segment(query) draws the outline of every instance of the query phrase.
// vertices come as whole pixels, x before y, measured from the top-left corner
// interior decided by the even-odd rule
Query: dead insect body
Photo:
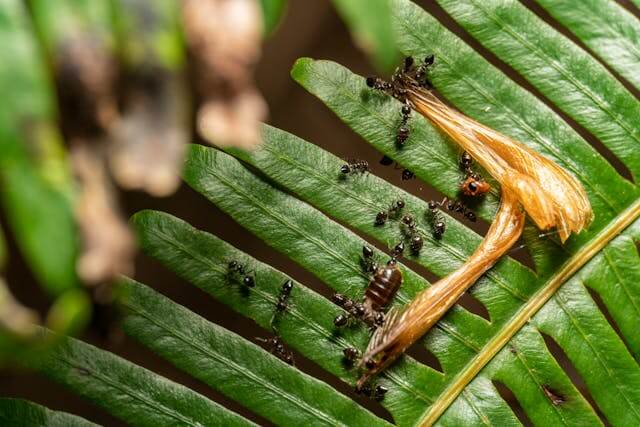
[[[375,319],[376,313],[380,312],[388,305],[395,295],[400,287],[403,280],[402,273],[392,257],[392,260],[384,266],[378,267],[369,283],[365,292],[364,301],[364,307],[370,319],[371,323],[375,323]]]
[[[389,82],[377,77],[367,77],[366,82],[367,86],[373,89],[381,91],[399,100],[404,104],[401,109],[401,119],[396,138],[397,145],[401,147],[405,144],[410,134],[410,130],[408,123],[413,105],[407,99],[407,88],[416,85],[430,90],[432,86],[428,78],[428,69],[434,62],[434,56],[430,55],[425,58],[424,62],[417,66],[415,65],[413,57],[406,57],[403,66],[396,69]]]
[[[393,256],[386,265],[380,266],[374,264],[370,264],[372,268],[365,270],[373,273],[373,276],[369,282],[364,297],[364,306],[367,312],[367,319],[369,323],[375,323],[376,313],[380,312],[392,300],[402,283],[402,273],[396,263],[396,257],[400,255],[404,250],[404,243],[400,242],[395,247],[393,251]],[[372,259],[373,255],[373,249],[366,245],[362,247],[362,254],[365,259]]]
[[[345,310],[334,318],[334,326],[341,327],[348,325],[351,319],[358,319],[375,328],[381,326],[384,322],[384,315],[382,311],[395,295],[402,283],[402,274],[396,263],[396,256],[404,250],[404,245],[401,241],[394,249],[394,255],[385,266],[379,266],[373,261],[374,251],[370,246],[363,246],[362,257],[364,270],[374,273],[366,288],[364,298],[362,303],[355,302],[342,294],[336,293],[332,295],[331,301]]]
[[[292,280],[288,279],[282,286],[281,291],[276,303],[276,311],[281,312],[285,311],[288,307],[288,299],[292,290],[294,285]]]
[[[231,277],[235,280],[240,279],[242,284],[248,287],[255,287],[255,281],[254,277],[250,274],[245,266],[241,264],[237,261],[233,260],[228,263],[228,272]]]
[[[358,173],[363,174],[369,171],[369,163],[365,160],[352,159],[348,159],[346,164],[343,164],[340,169],[341,174],[344,176],[351,174],[355,174]]]
[[[271,353],[286,363],[290,365],[294,365],[294,358],[292,352],[286,350],[286,349],[279,336],[275,336],[267,339],[261,338],[257,338],[257,340],[266,343],[269,349],[270,354]]]

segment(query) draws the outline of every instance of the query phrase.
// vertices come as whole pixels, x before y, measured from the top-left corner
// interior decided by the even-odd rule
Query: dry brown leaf
[[[431,328],[456,302],[462,294],[466,290],[504,255],[520,237],[524,226],[525,218],[516,195],[509,191],[503,191],[500,208],[485,238],[468,260],[456,271],[421,292],[401,311],[392,312],[387,315],[384,325],[375,332],[362,359],[367,371],[359,381],[359,387],[371,376],[384,369]]]
[[[520,143],[469,118],[446,105],[432,93],[419,87],[409,87],[406,98],[413,104],[415,109],[436,124],[488,171],[501,185],[504,192],[513,192],[528,214],[540,229],[545,230],[556,227],[562,243],[566,240],[572,232],[579,233],[593,220],[593,213],[585,191],[580,183],[570,174],[552,161]]]

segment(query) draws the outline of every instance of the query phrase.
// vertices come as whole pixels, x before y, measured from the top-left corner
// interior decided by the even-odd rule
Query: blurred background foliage
[[[288,9],[286,0],[179,1],[119,0],[100,1],[80,0],[0,0],[0,90],[4,102],[0,112],[0,196],[2,203],[2,223],[19,253],[8,253],[4,235],[0,228],[0,268],[6,271],[7,263],[22,263],[26,282],[32,274],[49,301],[18,301],[11,293],[22,284],[8,282],[0,275],[0,363],[4,365],[39,355],[56,341],[34,327],[39,323],[62,335],[76,335],[86,327],[94,312],[100,319],[109,308],[111,283],[120,273],[133,274],[135,243],[119,205],[122,191],[143,191],[155,197],[170,196],[178,187],[185,143],[196,140],[225,145],[206,134],[199,117],[209,98],[218,97],[207,120],[232,122],[232,135],[253,127],[266,117],[239,112],[253,107],[244,100],[245,93],[256,94],[252,76],[260,55],[262,37],[252,38],[253,32],[269,38]],[[387,1],[333,0],[333,5],[351,31],[355,44],[365,52],[379,72],[389,72],[399,57],[392,34]],[[207,23],[229,21],[223,32],[193,20],[200,15]],[[10,274],[12,282],[21,276]]]

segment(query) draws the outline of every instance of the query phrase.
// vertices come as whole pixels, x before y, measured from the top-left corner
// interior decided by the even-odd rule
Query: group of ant
[[[413,216],[409,214],[401,215],[405,205],[404,200],[395,200],[388,209],[377,213],[374,220],[374,226],[384,226],[388,220],[400,220],[401,230],[405,239],[409,244],[412,254],[417,256],[425,243],[417,228],[417,224]],[[476,214],[461,201],[445,198],[439,202],[432,200],[428,201],[428,209],[425,213],[430,224],[433,237],[437,240],[441,239],[446,229],[445,219],[441,212],[443,209],[463,215],[468,220],[474,223],[477,219]],[[464,175],[460,185],[460,192],[465,196],[478,196],[486,193],[490,188],[489,184],[483,179],[481,175],[472,169],[473,160],[467,152],[463,152],[459,164],[460,168]],[[342,165],[341,174],[363,173],[369,171],[368,164],[365,160],[349,160],[347,164]],[[405,245],[401,243],[399,247],[403,249]]]
[[[429,90],[433,87],[428,77],[429,68],[435,63],[435,55],[428,55],[421,64],[416,64],[412,56],[405,58],[404,65],[396,69],[389,82],[377,77],[366,77],[367,86],[399,100],[402,104],[400,112],[401,119],[397,132],[395,141],[398,148],[403,148],[410,135],[409,121],[413,107],[406,94],[410,89],[416,87]],[[439,202],[432,200],[428,202],[427,218],[431,226],[432,235],[437,240],[441,239],[446,229],[446,221],[440,210],[446,209],[462,215],[471,222],[476,222],[476,214],[461,201],[446,198]],[[461,193],[465,196],[481,196],[490,190],[489,184],[472,168],[473,160],[469,153],[463,152],[459,162],[459,166],[464,175],[459,187]],[[412,254],[418,255],[423,245],[423,239],[418,230],[414,218],[410,215],[403,215],[400,224],[405,241],[409,242]],[[377,213],[373,224],[380,226],[384,225],[388,219],[400,219],[400,213],[404,207],[404,201],[398,200],[391,205],[388,210]],[[368,162],[364,160],[350,159],[340,167],[340,171],[343,177],[352,174],[363,174],[370,171]],[[403,169],[402,179],[407,180],[415,177],[414,173],[407,169]],[[391,158],[384,156],[379,163],[389,165],[394,162]]]
[[[357,302],[342,294],[336,293],[332,295],[331,300],[344,310],[334,318],[334,326],[341,328],[353,323],[358,320],[373,329],[383,326],[385,320],[384,309],[394,297],[402,282],[402,275],[396,260],[401,253],[403,248],[396,246],[389,261],[385,264],[379,265],[374,258],[375,254],[372,248],[366,245],[362,247],[361,265],[364,271],[373,275],[372,276],[365,291],[363,302]],[[359,388],[355,388],[357,392],[379,401],[384,399],[388,389],[381,385],[366,384]],[[343,349],[343,361],[349,366],[353,366],[357,360],[361,358],[361,354],[359,350],[353,347],[347,347]]]
[[[288,279],[283,284],[275,304],[274,314],[271,321],[271,326],[274,331],[274,336],[268,339],[258,338],[256,340],[266,343],[271,353],[289,365],[294,365],[294,358],[292,353],[286,349],[281,339],[278,335],[273,325],[276,315],[285,311],[288,307],[288,300],[294,285],[292,280]],[[233,282],[240,283],[247,289],[255,287],[255,278],[253,273],[249,271],[246,266],[235,260],[228,262],[228,279]]]
[[[395,260],[403,254],[406,241],[413,255],[418,255],[423,247],[424,241],[414,216],[405,212],[405,200],[396,200],[386,210],[378,212],[374,219],[374,226],[383,226],[390,221],[398,221],[403,238],[393,249],[391,259],[383,266],[378,266],[373,259],[374,253],[372,248],[364,246],[361,260],[365,271],[373,274],[366,290],[363,302],[357,302],[341,294],[333,294],[332,301],[344,310],[334,318],[335,327],[344,327],[356,319],[375,329],[384,324],[384,307],[390,303],[402,282],[402,275]],[[428,69],[434,62],[434,55],[425,58],[424,62],[416,66],[412,57],[406,58],[403,66],[394,73],[390,81],[385,81],[377,77],[368,77],[365,82],[370,88],[378,90],[401,101],[401,118],[395,141],[398,148],[403,148],[410,135],[409,121],[413,106],[407,98],[407,87],[416,86],[431,90],[432,86],[427,76]],[[428,202],[428,208],[425,215],[430,225],[433,237],[437,240],[441,239],[446,229],[446,222],[442,211],[446,210],[460,214],[473,223],[477,220],[476,215],[462,201],[445,198],[439,202],[432,200]],[[458,164],[463,175],[459,189],[463,196],[479,196],[489,191],[490,187],[480,174],[473,170],[473,159],[469,153],[463,152]],[[349,159],[340,168],[340,175],[343,179],[351,175],[361,175],[371,171],[367,160]],[[375,387],[366,384],[359,391],[380,401],[388,389],[379,385]],[[343,349],[344,360],[351,365],[363,356],[357,348],[348,347]],[[407,169],[402,170],[402,180],[408,180],[415,177],[414,173]],[[393,164],[391,158],[384,156],[379,163],[386,166]]]
[[[391,257],[386,264],[380,265],[374,260],[374,250],[368,246],[363,246],[361,260],[363,269],[372,275],[365,292],[362,302],[357,302],[341,294],[335,293],[330,299],[343,310],[334,318],[334,326],[341,328],[359,320],[373,329],[383,326],[385,318],[384,309],[392,300],[402,283],[402,274],[397,264],[397,258],[404,254],[406,240],[413,255],[418,255],[423,247],[424,241],[413,216],[403,212],[405,204],[404,200],[395,200],[388,209],[377,213],[374,220],[374,226],[383,226],[389,221],[398,221],[404,239],[393,248]],[[396,71],[389,82],[376,77],[367,77],[366,82],[369,87],[383,92],[401,101],[401,119],[396,138],[396,143],[400,148],[405,144],[410,134],[409,122],[412,108],[406,97],[407,80],[411,84],[430,89],[431,84],[427,77],[428,68],[434,63],[434,57],[429,55],[422,64],[415,66],[412,57],[406,59],[402,68]],[[444,209],[461,214],[470,221],[475,222],[477,216],[460,201],[446,198],[440,202],[429,200],[426,215],[431,226],[433,237],[440,240],[446,229],[445,219],[440,210]],[[274,314],[270,322],[275,336],[267,339],[257,338],[261,341],[267,343],[270,352],[288,364],[294,365],[293,354],[285,348],[273,324],[277,315],[286,311],[289,305],[288,300],[294,285],[292,280],[285,280],[275,303]],[[460,192],[466,196],[476,196],[484,194],[489,190],[489,186],[472,167],[473,160],[469,154],[464,152],[461,157],[459,165],[464,177],[460,185]],[[228,263],[228,272],[231,280],[240,283],[247,289],[255,287],[255,276],[244,266],[235,260]],[[339,168],[342,179],[351,175],[362,174],[370,171],[368,162],[364,160],[350,159]],[[388,390],[385,386],[365,384],[355,391],[377,400],[382,400]],[[362,357],[361,352],[352,346],[343,349],[343,360],[351,366]],[[403,168],[402,179],[407,180],[414,178],[413,172]],[[386,156],[379,162],[384,165],[390,165],[393,161]]]

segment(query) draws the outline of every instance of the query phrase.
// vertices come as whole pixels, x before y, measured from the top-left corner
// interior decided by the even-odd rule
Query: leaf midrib
[[[121,382],[114,381],[110,378],[85,366],[77,365],[63,357],[59,356],[54,356],[55,359],[73,369],[85,372],[115,389],[120,391],[134,399],[153,409],[179,421],[194,427],[201,427],[201,424],[184,416],[184,415],[163,405],[159,404],[155,401],[144,396],[129,387],[123,387]]]
[[[473,359],[460,372],[435,401],[433,406],[427,408],[420,420],[419,425],[432,425],[444,412],[461,392],[476,376],[480,371],[526,323],[529,319],[533,317],[567,280],[597,254],[613,239],[640,217],[640,198],[613,219],[601,232],[597,234],[559,268],[531,298],[528,302],[519,309],[509,322],[505,324]]]

